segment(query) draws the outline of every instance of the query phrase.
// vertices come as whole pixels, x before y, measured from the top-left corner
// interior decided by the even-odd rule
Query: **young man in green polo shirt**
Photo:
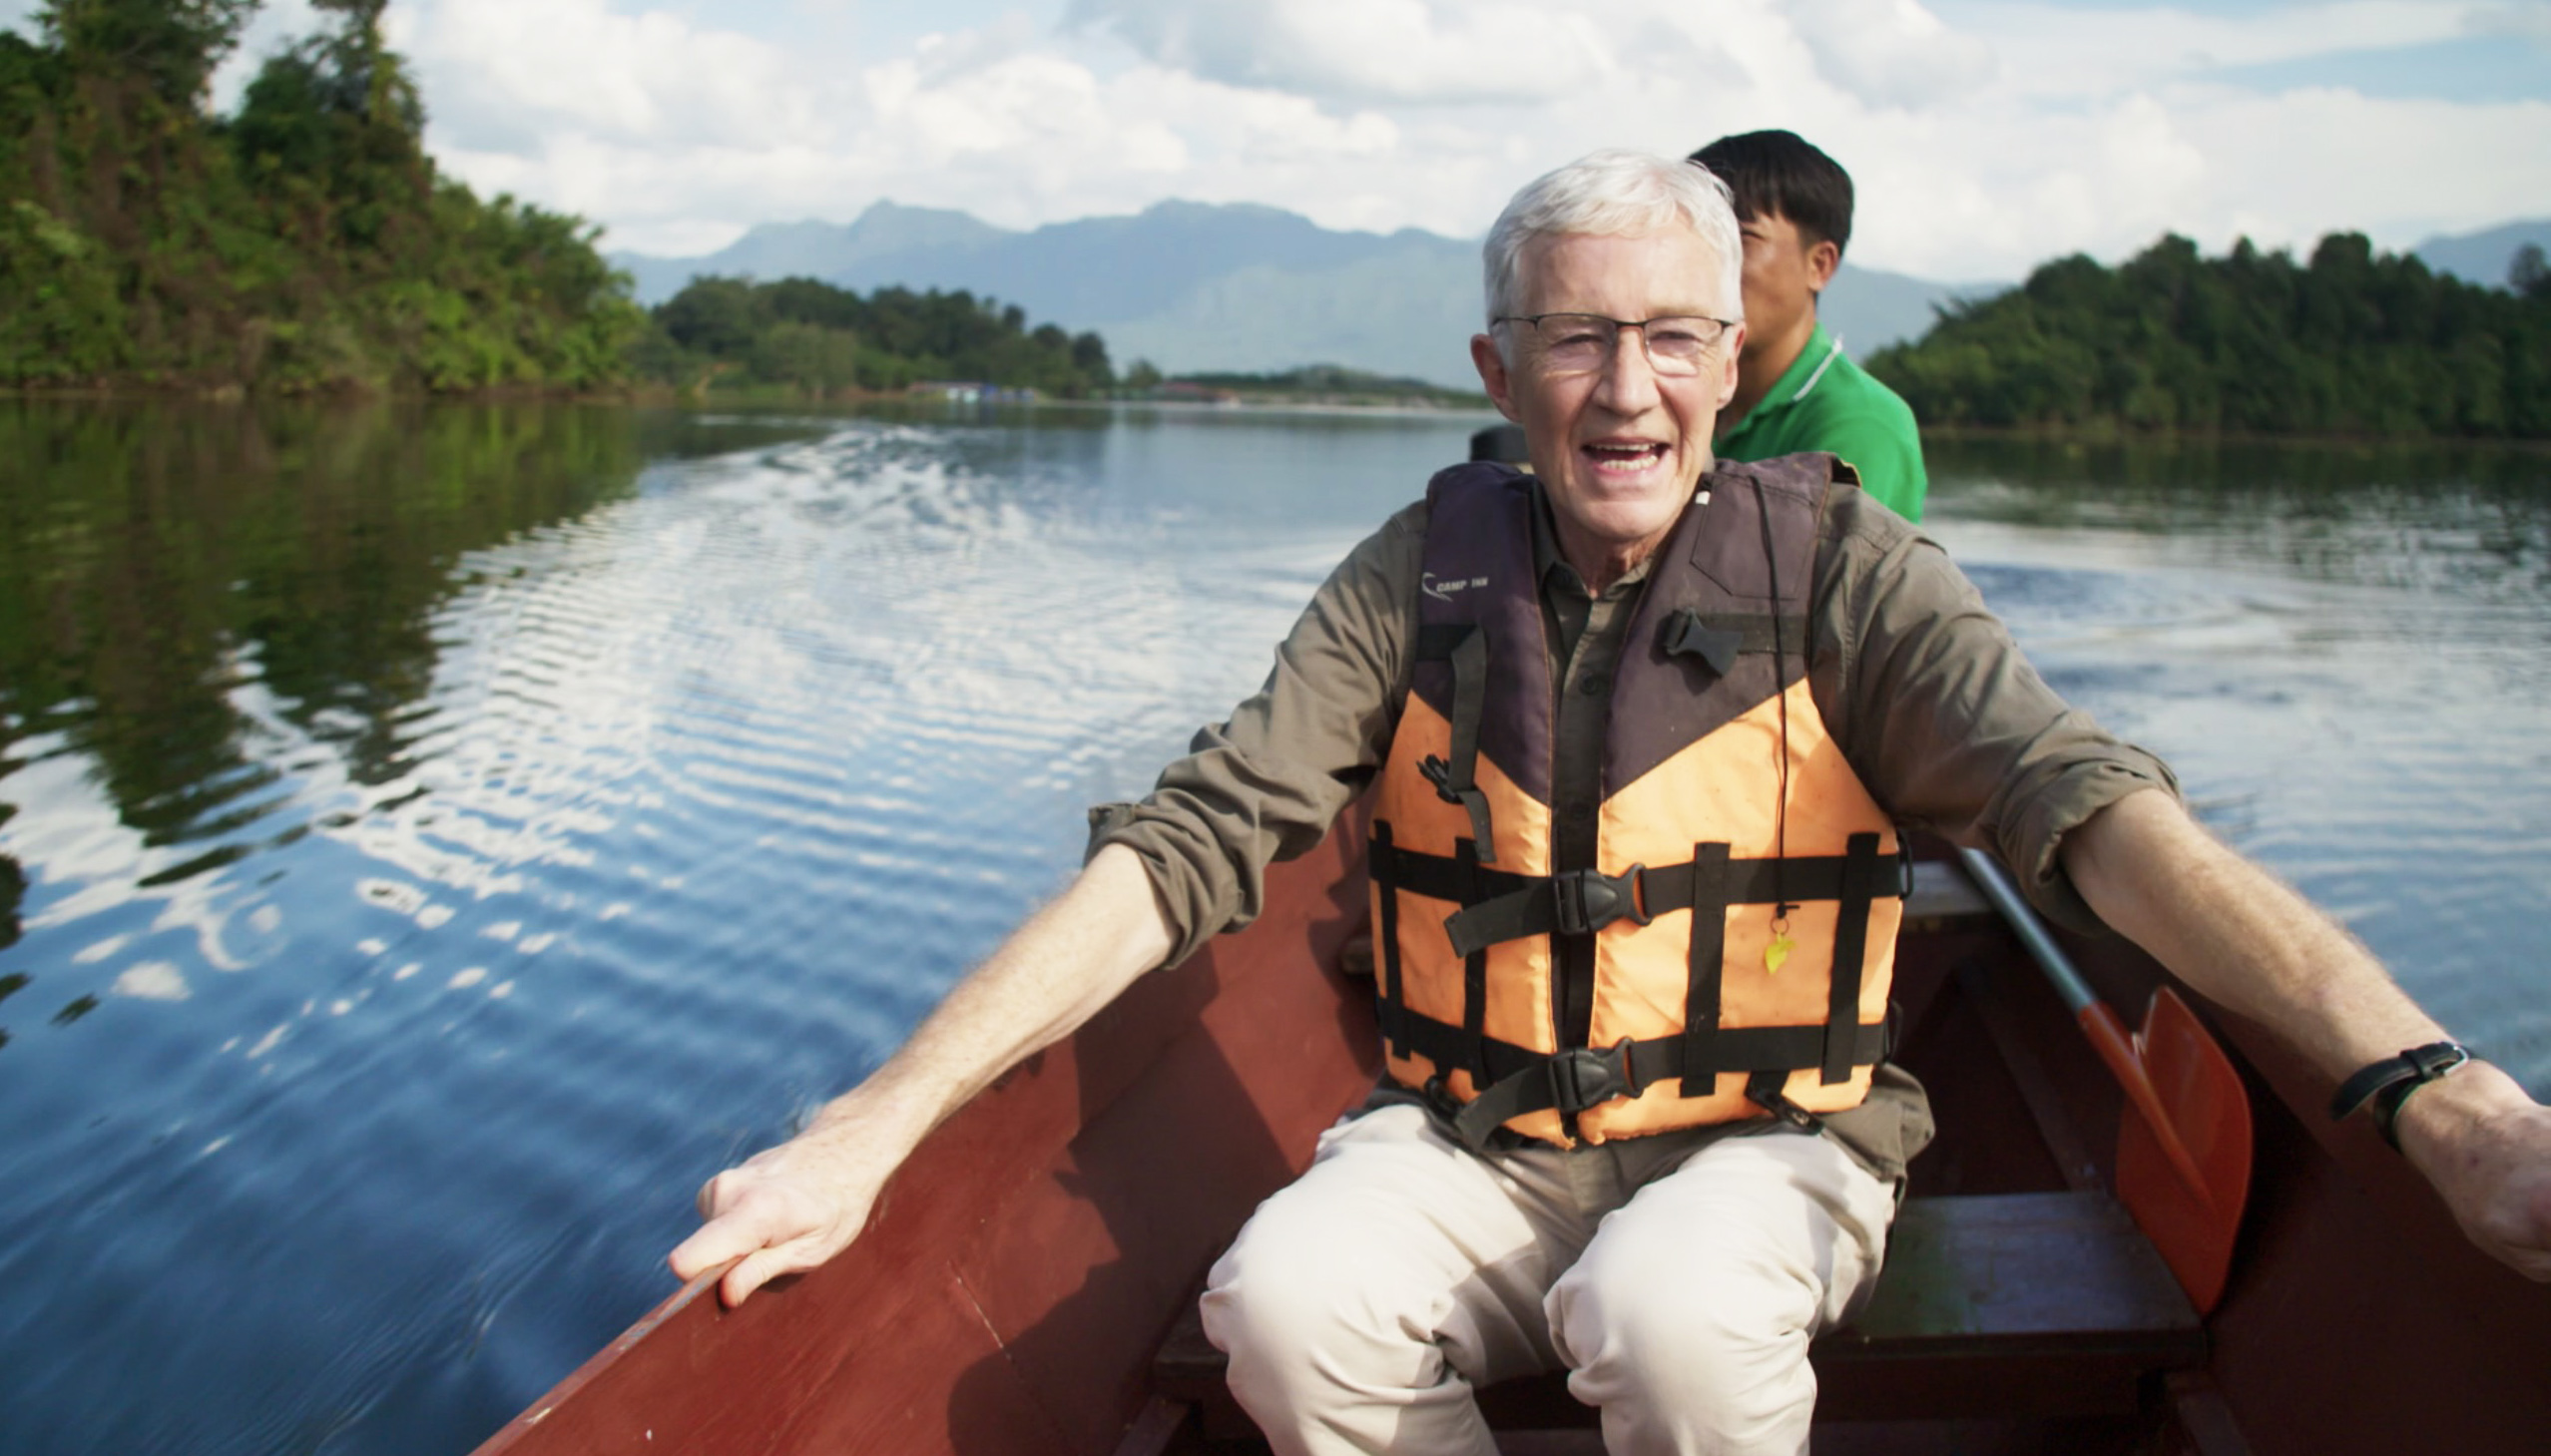
[[[1691,157],[1730,185],[1743,232],[1742,285],[1747,325],[1737,393],[1721,414],[1715,452],[1728,460],[1752,461],[1805,451],[1829,451],[1855,467],[1866,492],[1908,519],[1919,521],[1927,485],[1916,421],[1905,401],[1847,357],[1816,320],[1817,297],[1837,269],[1850,231],[1854,192],[1848,175],[1821,151],[1787,131],[1763,131],[1720,139]]]

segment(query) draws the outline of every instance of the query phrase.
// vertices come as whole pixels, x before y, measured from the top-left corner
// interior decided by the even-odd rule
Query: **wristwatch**
[[[2450,1040],[2406,1050],[2364,1067],[2346,1079],[2337,1089],[2330,1107],[2332,1121],[2342,1121],[2360,1107],[2370,1105],[2369,1115],[2384,1141],[2397,1151],[2399,1147],[2395,1124],[2398,1111],[2409,1095],[2424,1085],[2441,1078],[2473,1059],[2466,1048]]]

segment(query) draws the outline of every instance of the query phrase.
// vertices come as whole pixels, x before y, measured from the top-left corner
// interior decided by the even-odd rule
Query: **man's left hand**
[[[2474,1063],[2418,1091],[2402,1105],[2396,1125],[2404,1153],[2432,1183],[2467,1235],[2485,1251],[2536,1280],[2551,1281],[2551,1109],[2536,1103],[2504,1071],[2486,1063]]]

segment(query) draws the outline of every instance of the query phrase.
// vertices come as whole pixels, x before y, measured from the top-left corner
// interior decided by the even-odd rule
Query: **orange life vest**
[[[1461,1106],[1455,1125],[1477,1147],[1498,1128],[1562,1146],[1777,1114],[1801,1124],[1860,1102],[1886,1049],[1887,996],[1906,873],[1895,829],[1827,733],[1806,681],[1810,576],[1824,498],[1840,465],[1822,455],[1718,467],[1657,553],[1608,689],[1602,796],[1592,864],[1555,864],[1551,779],[1557,691],[1533,558],[1537,483],[1503,465],[1456,466],[1431,482],[1413,683],[1383,767],[1371,843],[1380,1022],[1390,1076]]]

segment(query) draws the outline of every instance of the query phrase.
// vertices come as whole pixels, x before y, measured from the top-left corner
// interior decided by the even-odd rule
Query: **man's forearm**
[[[2247,1018],[2275,1027],[2334,1080],[2375,1059],[2442,1037],[2442,1030],[2409,999],[2359,941],[2294,890],[2216,840],[2165,793],[2147,790],[2120,799],[2065,836],[2064,864],[2076,887],[2109,926],[2145,948],[2206,997]]]
[[[1169,953],[1172,939],[1138,855],[1112,845],[1096,855],[1066,891],[1033,915],[955,988],[896,1054],[870,1077],[819,1112],[805,1132],[816,1137],[848,1119],[858,1125],[857,1136],[899,1146],[898,1161],[933,1128],[1026,1057],[1069,1035]]]
[[[2335,1083],[2364,1065],[2445,1037],[2444,1030],[2418,1008],[2358,941],[2296,893],[2218,842],[2165,793],[2147,790],[2116,801],[2065,837],[2065,867],[2084,897],[2110,926],[2137,942],[2203,995],[2285,1037]],[[2536,1279],[2551,1279],[2551,1114],[2495,1065],[2474,1063],[2406,1100],[2395,1123],[2403,1153],[2434,1186],[2474,1243]]]
[[[858,1234],[884,1184],[929,1131],[1018,1062],[1072,1032],[1168,954],[1173,939],[1140,858],[1128,849],[1104,848],[1064,893],[1033,916],[947,997],[899,1052],[859,1086],[826,1106],[800,1135],[714,1177],[699,1194],[704,1225],[669,1255],[674,1271],[685,1280],[730,1263],[721,1291],[728,1304],[739,1303],[771,1277],[810,1269],[834,1255]]]

